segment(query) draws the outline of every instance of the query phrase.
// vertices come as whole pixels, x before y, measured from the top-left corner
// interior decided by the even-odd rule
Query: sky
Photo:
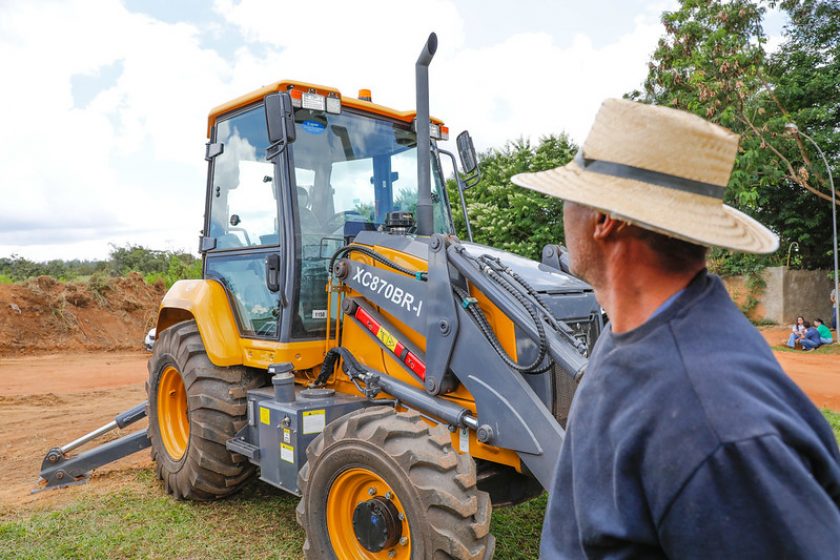
[[[374,102],[406,110],[414,108],[414,63],[431,30],[438,34],[439,48],[430,68],[431,113],[447,122],[452,137],[468,128],[479,151],[502,146],[508,141],[566,132],[577,142],[583,141],[601,101],[638,88],[646,75],[648,61],[663,30],[659,20],[662,10],[675,8],[676,0],[519,0],[515,3],[492,0],[381,0],[290,2],[283,0],[63,0],[59,2],[0,0],[0,103],[4,108],[4,133],[0,133],[0,258],[16,254],[33,260],[106,258],[112,246],[139,244],[156,249],[196,251],[203,217],[207,167],[204,154],[209,109],[261,86],[287,78],[331,86],[354,98],[360,88],[371,88]],[[777,13],[768,18],[771,46],[778,41],[781,25]]]

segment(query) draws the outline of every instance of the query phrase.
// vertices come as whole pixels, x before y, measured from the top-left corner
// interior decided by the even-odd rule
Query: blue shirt
[[[719,279],[702,271],[671,305],[633,331],[616,334],[607,329],[598,341],[574,401],[549,500],[540,548],[542,558],[840,558],[840,456],[834,436],[820,413],[780,367],[763,339],[731,301]]]
[[[809,340],[819,346],[821,343],[821,338],[818,329],[812,326],[807,329],[805,335],[805,339]]]

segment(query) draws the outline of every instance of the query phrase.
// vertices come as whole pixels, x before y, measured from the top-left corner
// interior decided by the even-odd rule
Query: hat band
[[[677,176],[623,164],[601,160],[589,159],[584,156],[582,148],[577,153],[574,159],[575,163],[586,171],[626,179],[643,182],[663,187],[722,200],[724,196],[725,188],[718,185],[697,181]]]

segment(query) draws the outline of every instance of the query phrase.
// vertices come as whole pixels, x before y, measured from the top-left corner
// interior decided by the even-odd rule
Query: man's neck
[[[667,272],[645,259],[637,259],[624,257],[613,259],[605,271],[603,285],[596,287],[596,296],[610,318],[612,332],[619,333],[630,331],[640,326],[669,298],[688,285],[701,268],[678,273]]]

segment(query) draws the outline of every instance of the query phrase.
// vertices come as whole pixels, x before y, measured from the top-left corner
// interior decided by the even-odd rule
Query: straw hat
[[[575,160],[564,166],[547,171],[518,174],[511,179],[517,185],[604,211],[619,219],[653,231],[705,246],[716,246],[752,253],[773,253],[778,247],[778,237],[755,220],[722,202],[737,152],[739,136],[730,131],[686,112],[618,99],[608,99],[602,105],[588,136]]]

